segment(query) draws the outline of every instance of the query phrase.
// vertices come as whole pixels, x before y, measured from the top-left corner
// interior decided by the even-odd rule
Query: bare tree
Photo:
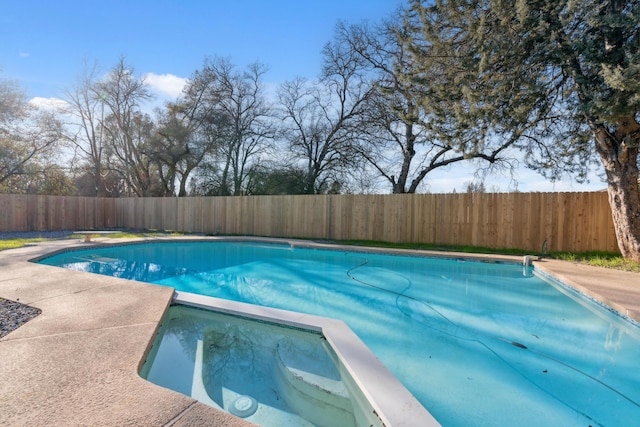
[[[117,187],[106,184],[113,181],[106,178],[109,172],[106,156],[105,132],[103,126],[105,111],[105,106],[100,93],[97,89],[98,75],[97,65],[89,67],[85,66],[83,72],[75,86],[67,90],[65,100],[69,106],[66,112],[71,118],[71,122],[67,126],[67,140],[71,142],[74,148],[75,154],[82,164],[80,168],[86,172],[82,175],[88,177],[83,187],[90,187],[91,191],[86,194],[101,197],[118,195]]]
[[[215,155],[226,136],[229,125],[228,117],[216,110],[217,102],[212,98],[215,94],[209,93],[209,82],[203,82],[196,78],[190,81],[181,98],[175,103],[167,104],[164,111],[160,112],[156,134],[152,141],[152,158],[157,164],[166,195],[176,195],[180,197],[187,195],[187,185],[192,173],[201,165],[205,157]],[[176,183],[178,187],[176,192]]]
[[[442,132],[447,128],[433,126],[433,109],[435,101],[428,98],[430,85],[438,85],[437,74],[424,74],[425,78],[419,83],[411,77],[415,74],[412,54],[403,42],[406,35],[397,23],[400,19],[384,22],[372,28],[366,24],[346,26],[343,22],[337,26],[336,42],[342,46],[345,52],[358,57],[375,82],[375,88],[368,100],[367,106],[360,118],[361,143],[359,147],[360,154],[391,186],[393,193],[415,193],[431,171],[454,163],[476,159],[496,166],[506,164],[506,159],[501,156],[510,143],[470,144],[468,135],[459,134],[454,137]]]
[[[216,117],[217,123],[226,123],[225,129],[218,129],[218,143],[215,155],[207,157],[208,170],[202,172],[200,178],[206,181],[202,184],[208,194],[227,195],[238,195],[245,194],[251,170],[260,163],[262,155],[268,151],[275,135],[272,119],[272,108],[266,100],[262,80],[267,68],[259,63],[250,64],[244,72],[237,72],[229,60],[216,58],[206,61],[203,69],[196,73],[194,81],[199,80],[208,86],[208,91],[203,95],[210,104],[210,117]]]
[[[365,109],[366,103],[372,92],[372,87],[362,74],[362,64],[352,51],[345,51],[340,44],[327,44],[323,50],[324,62],[322,77],[317,84],[312,84],[300,77],[282,84],[278,92],[279,101],[282,109],[283,135],[295,160],[303,160],[306,173],[305,192],[310,194],[328,191],[334,184],[341,181],[340,176],[349,173],[360,160],[356,144],[359,137],[357,124]]]
[[[108,153],[113,157],[113,161],[109,166],[112,171],[120,176],[126,186],[126,192],[140,196],[158,195],[159,189],[158,175],[148,156],[149,142],[153,132],[154,123],[148,115],[143,113],[140,108],[141,104],[149,100],[151,96],[143,80],[135,76],[133,69],[121,58],[108,75],[106,79],[99,81],[95,86],[95,92],[105,106],[108,113],[105,117],[102,126],[108,146]]]
[[[2,79],[0,83],[0,191],[11,192],[26,192],[29,186],[24,184],[38,174],[42,175],[54,157],[54,149],[62,138],[62,125],[52,112],[41,111],[28,103],[24,94],[16,84]]]

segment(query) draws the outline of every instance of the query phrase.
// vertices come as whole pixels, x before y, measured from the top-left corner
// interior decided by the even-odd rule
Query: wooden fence
[[[0,231],[11,231],[110,228],[129,228],[175,230],[188,232],[345,240],[373,240],[395,242],[419,242],[449,245],[469,245],[496,248],[519,248],[539,254],[545,241],[550,251],[571,251],[578,252],[594,250],[618,251],[606,192],[582,192],[578,193],[497,193],[475,194],[260,196],[242,197],[126,198],[119,199],[21,195],[0,195]]]

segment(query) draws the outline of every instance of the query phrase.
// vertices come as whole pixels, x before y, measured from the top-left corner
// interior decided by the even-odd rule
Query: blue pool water
[[[217,242],[171,242],[103,248],[63,253],[41,261],[46,264],[171,286],[177,290],[340,319],[344,320],[443,426],[619,426],[640,425],[640,328],[602,307],[518,265],[316,249],[292,248],[288,245]]]

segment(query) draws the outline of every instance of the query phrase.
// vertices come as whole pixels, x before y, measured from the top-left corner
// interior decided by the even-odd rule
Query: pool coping
[[[113,278],[86,274],[33,263],[28,261],[58,251],[100,245],[127,244],[152,241],[201,240],[238,240],[290,244],[294,246],[421,256],[476,259],[492,262],[521,262],[523,257],[466,254],[379,248],[345,246],[290,239],[238,237],[168,237],[145,239],[126,239],[98,238],[89,243],[67,240],[42,242],[28,247],[0,252],[0,297],[22,302],[41,309],[42,314],[0,340],[0,375],[3,379],[0,389],[0,425],[67,425],[71,424],[146,425],[190,425],[204,422],[224,426],[246,426],[252,424],[197,402],[188,397],[152,384],[139,377],[138,373],[154,339],[167,308],[174,300],[173,289]],[[535,267],[555,277],[564,283],[605,303],[624,315],[640,322],[640,274],[586,266],[563,261],[545,259],[533,262]],[[416,425],[415,419],[405,418],[401,420],[388,420],[392,426]],[[374,399],[394,398],[381,386]],[[337,334],[336,343],[342,339]]]

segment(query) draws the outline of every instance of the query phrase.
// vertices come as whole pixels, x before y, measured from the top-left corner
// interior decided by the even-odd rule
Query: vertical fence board
[[[523,229],[527,230],[527,240],[524,247],[531,248],[538,247],[541,243],[541,221],[542,217],[540,209],[541,203],[541,193],[530,193],[530,203],[526,210],[528,211],[527,216],[527,223],[523,224]],[[525,227],[528,223],[529,227]]]
[[[29,231],[34,230],[28,222],[28,218],[27,199],[28,196],[24,195],[25,196],[18,196],[16,202],[15,207],[17,212],[13,219],[13,223],[16,231]]]
[[[447,240],[445,236],[449,236],[449,231],[447,226],[448,222],[446,206],[447,204],[447,199],[446,195],[443,197],[433,197],[434,207],[433,215],[434,239],[434,243],[443,244],[447,244]]]
[[[495,193],[491,196],[491,200],[487,208],[487,222],[489,223],[490,231],[487,237],[487,241],[498,242],[499,237],[503,234],[501,230],[504,226],[504,224],[500,222],[501,207],[500,202],[501,204],[501,194]]]
[[[598,197],[594,203],[598,205],[600,214],[599,216],[600,220],[598,223],[599,231],[597,241],[598,246],[602,245],[605,240],[608,251],[617,251],[619,250],[615,233],[613,226],[613,221],[607,194],[607,197]]]
[[[576,196],[572,194],[567,195],[567,200],[565,204],[565,223],[563,237],[563,243],[562,250],[566,250],[567,246],[571,241],[575,245],[576,249],[580,248],[580,244],[579,240],[574,240],[575,233],[576,227],[577,216],[577,212],[579,208],[576,204],[578,200]]]

